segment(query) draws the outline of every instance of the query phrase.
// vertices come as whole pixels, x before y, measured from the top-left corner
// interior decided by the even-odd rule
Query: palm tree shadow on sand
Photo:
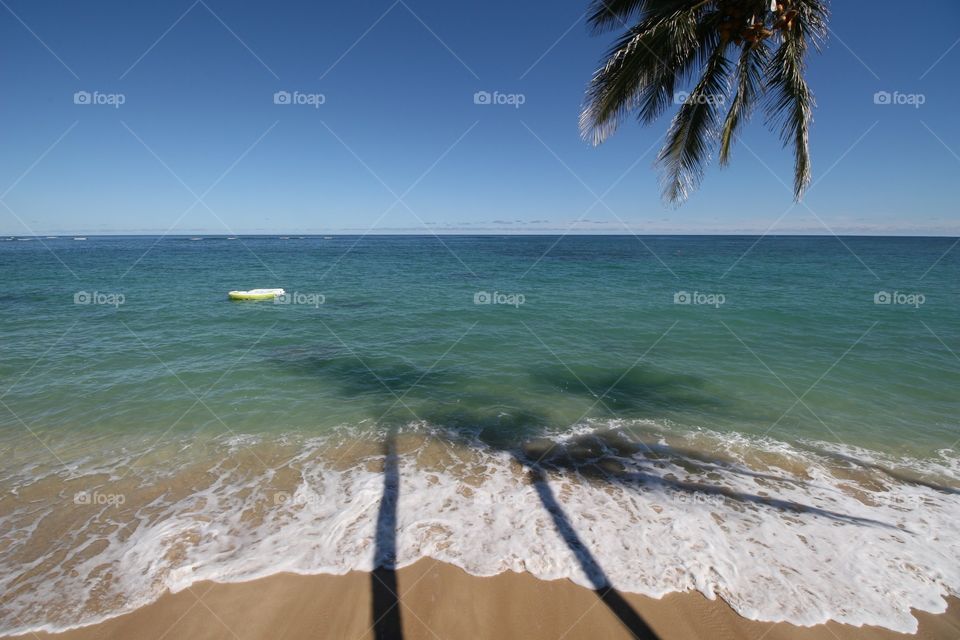
[[[560,504],[557,500],[541,468],[517,457],[517,461],[529,468],[531,480],[544,507],[551,517],[558,532],[575,557],[593,586],[593,591],[598,597],[631,633],[635,637],[641,640],[658,640],[658,637],[633,608],[611,584],[603,569],[578,535]]]
[[[396,569],[397,553],[396,533],[399,490],[399,464],[396,446],[397,429],[391,426],[384,441],[384,489],[376,526],[375,551],[375,567],[371,573],[372,611],[374,637],[380,640],[402,639],[403,635]],[[530,478],[545,509],[550,515],[556,529],[593,585],[593,591],[631,634],[640,640],[658,640],[658,637],[617,590],[613,588],[604,570],[579,536],[554,494],[542,469],[536,464],[517,455],[516,460],[530,471]]]
[[[399,471],[396,447],[396,429],[391,428],[388,432],[384,444],[384,488],[377,520],[375,535],[374,569],[371,573],[372,611],[374,637],[380,640],[390,640],[403,638],[402,625],[396,570],[397,554],[396,531],[397,527],[397,506],[399,495]]]

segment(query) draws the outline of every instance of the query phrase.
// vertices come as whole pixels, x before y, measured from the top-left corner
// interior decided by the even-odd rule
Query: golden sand
[[[458,568],[427,559],[391,574],[354,572],[341,576],[306,576],[283,574],[249,582],[233,584],[199,583],[177,594],[165,594],[155,603],[102,623],[58,634],[32,634],[18,638],[74,640],[249,639],[289,640],[326,638],[349,639],[400,637],[408,639],[501,639],[505,638],[591,640],[639,637],[664,640],[826,640],[915,638],[944,640],[960,638],[960,601],[951,598],[948,611],[940,615],[918,612],[919,632],[911,636],[873,627],[855,627],[834,623],[809,627],[745,620],[721,600],[710,601],[698,593],[672,594],[659,600],[632,594],[607,594],[606,598],[566,580],[541,581],[527,574],[507,573],[492,577],[472,577]],[[397,598],[383,587],[395,578]]]

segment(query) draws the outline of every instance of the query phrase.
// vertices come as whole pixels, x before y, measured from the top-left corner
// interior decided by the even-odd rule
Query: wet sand
[[[566,580],[542,581],[527,574],[507,573],[491,577],[474,577],[453,566],[426,559],[398,571],[374,574],[355,572],[340,576],[282,574],[248,582],[232,584],[202,582],[176,594],[165,594],[157,602],[125,615],[94,625],[58,634],[33,633],[17,638],[76,640],[231,639],[382,638],[433,639],[466,638],[581,639],[590,640],[637,637],[664,640],[706,638],[713,640],[823,640],[919,638],[928,639],[960,639],[960,601],[951,597],[946,614],[918,613],[919,633],[910,636],[874,627],[854,627],[833,623],[808,627],[745,620],[721,600],[710,601],[698,593],[673,594],[658,600],[638,595],[612,593],[601,599],[597,593]],[[388,590],[384,584],[397,586]]]

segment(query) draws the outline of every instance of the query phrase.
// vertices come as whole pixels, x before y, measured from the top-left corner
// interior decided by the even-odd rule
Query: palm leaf
[[[724,55],[728,43],[721,41],[715,47],[707,63],[702,77],[671,122],[667,140],[658,157],[658,162],[663,168],[664,198],[671,203],[677,204],[685,199],[690,189],[698,185],[709,157],[711,148],[717,136],[718,106],[726,96],[731,64]]]
[[[792,35],[785,35],[784,39],[771,60],[769,72],[769,78],[772,100],[767,108],[768,122],[773,127],[779,127],[781,138],[784,144],[793,146],[795,160],[794,183],[794,198],[799,200],[811,178],[809,151],[809,124],[812,117],[813,97],[803,77],[803,59],[804,47],[803,40]]]
[[[694,72],[704,67],[711,53],[720,40],[715,27],[719,14],[713,13],[701,15],[694,11],[689,11],[682,14],[684,21],[682,27],[688,39],[678,44],[683,46],[672,59],[664,61],[653,72],[637,95],[637,118],[644,124],[650,124],[658,118],[674,100],[676,94],[675,89],[678,83],[682,84],[690,80]]]
[[[791,27],[783,30],[782,42],[771,60],[767,70],[771,99],[767,107],[767,123],[775,127],[779,126],[783,145],[793,145],[795,163],[794,178],[794,198],[799,201],[811,179],[811,164],[809,150],[809,128],[815,101],[804,77],[805,65],[804,58],[809,43],[817,47],[826,35],[827,10],[821,0],[796,0],[797,15]]]
[[[709,55],[718,40],[715,14],[703,15],[702,9],[646,18],[625,33],[608,52],[605,65],[596,72],[587,89],[585,104],[580,117],[581,136],[595,144],[599,144],[613,133],[629,112],[636,110],[642,122],[649,123],[656,119],[672,102],[676,83],[690,77],[694,70],[704,65],[704,51]]]
[[[744,42],[738,63],[736,81],[737,89],[724,123],[721,134],[719,160],[721,166],[725,166],[729,163],[730,155],[730,147],[738,128],[749,119],[753,104],[759,94],[763,91],[762,76],[769,59],[769,49],[764,41],[759,41],[755,43]]]
[[[594,33],[600,33],[611,30],[627,27],[631,21],[637,18],[664,17],[670,14],[690,8],[698,3],[697,0],[594,0],[589,7],[587,12],[589,24]]]
[[[818,46],[827,33],[826,0],[708,0],[592,0],[588,12],[590,27],[599,32],[632,24],[615,42],[587,87],[585,103],[579,119],[582,136],[597,145],[613,133],[626,115],[634,112],[641,123],[648,124],[659,117],[671,104],[677,85],[699,76],[694,90],[670,123],[667,140],[657,159],[663,171],[664,198],[678,204],[701,179],[715,142],[720,141],[720,165],[728,164],[733,141],[761,96],[769,96],[766,106],[768,124],[779,130],[783,143],[793,147],[795,161],[794,196],[799,199],[810,181],[809,131],[815,99],[803,77],[805,56],[810,45]],[[718,106],[727,94],[732,73],[735,86],[732,101],[721,126]],[[727,48],[734,45],[740,50],[736,64],[726,58]],[[776,43],[774,53],[768,43]]]
[[[660,75],[659,68],[673,64],[667,61],[682,61],[692,47],[692,39],[688,30],[690,22],[682,13],[665,19],[651,18],[643,20],[620,37],[608,53],[606,64],[598,70],[588,86],[585,106],[581,113],[580,126],[583,137],[598,145],[614,131],[625,116],[638,105],[638,94],[649,84],[651,79]]]

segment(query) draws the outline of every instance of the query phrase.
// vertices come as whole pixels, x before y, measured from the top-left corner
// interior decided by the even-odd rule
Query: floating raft
[[[284,295],[285,291],[281,288],[273,289],[256,289],[245,291],[231,291],[227,293],[230,300],[271,300]]]

